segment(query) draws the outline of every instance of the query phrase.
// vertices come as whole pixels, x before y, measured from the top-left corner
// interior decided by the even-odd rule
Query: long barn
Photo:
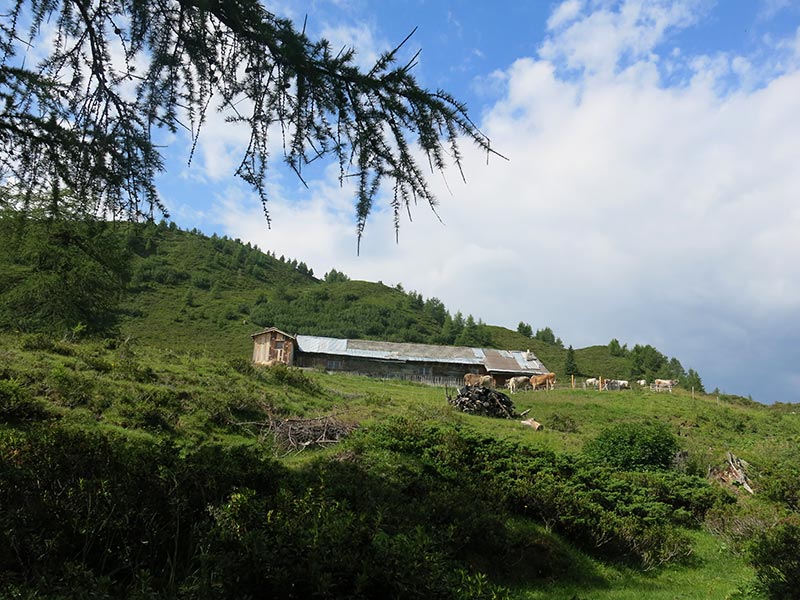
[[[251,336],[254,342],[253,363],[263,365],[281,363],[293,366],[345,372],[383,378],[399,378],[437,384],[461,385],[465,373],[488,374],[494,377],[498,386],[502,386],[510,377],[540,375],[549,371],[531,351],[493,349],[347,339],[302,335],[291,335],[271,326]]]

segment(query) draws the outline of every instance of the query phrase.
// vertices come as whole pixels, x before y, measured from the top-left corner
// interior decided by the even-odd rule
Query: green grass
[[[57,342],[50,350],[25,350],[26,337],[0,333],[0,379],[22,382],[34,401],[45,407],[49,418],[86,429],[109,432],[135,439],[169,439],[188,450],[207,444],[259,446],[301,474],[323,460],[334,459],[349,445],[289,454],[273,445],[259,426],[271,419],[332,415],[368,430],[402,416],[414,423],[437,423],[546,451],[575,455],[604,429],[624,421],[641,422],[656,420],[667,424],[690,455],[689,469],[702,476],[710,465],[720,464],[729,450],[757,467],[769,463],[781,439],[784,453],[791,452],[800,436],[800,419],[789,411],[758,405],[729,404],[709,395],[695,396],[677,388],[670,394],[638,389],[606,392],[563,388],[552,391],[523,391],[512,396],[516,410],[545,424],[538,432],[516,421],[471,416],[458,412],[446,402],[446,389],[421,384],[307,370],[282,381],[270,369],[251,368],[243,354],[224,360],[207,351],[183,352],[138,342],[102,340],[79,343]],[[647,571],[582,553],[541,527],[527,521],[509,524],[547,550],[551,561],[564,562],[564,573],[552,581],[508,574],[497,580],[512,588],[512,598],[529,599],[728,598],[753,578],[743,557],[727,548],[725,540],[701,529],[689,531],[695,550],[688,560]],[[382,460],[396,461],[381,450],[372,459],[380,472]],[[2,427],[5,432],[27,424],[13,419]],[[523,562],[518,568],[521,574],[529,573],[534,566]]]
[[[682,564],[671,565],[652,572],[644,572],[622,566],[602,562],[589,558],[583,568],[585,572],[576,576],[577,582],[556,582],[536,590],[524,589],[515,591],[515,598],[520,600],[635,600],[646,598],[650,600],[724,600],[734,598],[739,591],[748,589],[754,575],[743,559],[730,551],[715,536],[702,532],[695,532],[691,534],[695,546],[693,555]]]
[[[389,523],[420,517],[417,533],[379,529],[399,535],[384,549],[458,547],[458,559],[510,589],[512,598],[614,599],[641,598],[742,598],[754,575],[740,549],[757,525],[769,526],[787,512],[774,492],[792,488],[800,440],[800,417],[787,405],[765,406],[735,396],[692,394],[679,386],[670,394],[641,389],[601,392],[569,387],[563,376],[556,391],[523,391],[512,396],[516,410],[545,425],[537,432],[515,420],[470,416],[453,409],[445,396],[456,391],[409,382],[286,368],[256,368],[251,365],[251,333],[270,323],[295,333],[425,342],[439,334],[439,324],[419,296],[377,283],[353,281],[322,282],[283,261],[232,240],[205,237],[169,227],[147,227],[134,256],[132,286],[124,301],[119,330],[105,339],[72,339],[54,331],[42,336],[0,331],[0,441],[11,450],[0,467],[11,469],[35,442],[15,446],[15,440],[76,430],[95,440],[108,440],[124,465],[124,447],[139,448],[144,458],[172,447],[184,458],[206,448],[268,456],[287,471],[285,494],[299,493],[313,513],[315,500],[302,494],[333,494],[326,509],[342,517],[350,506],[362,506],[356,521],[363,525],[377,513]],[[657,521],[650,492],[638,490],[645,498],[624,498],[632,480],[598,472],[608,489],[568,478],[569,464],[581,465],[583,448],[603,432],[623,422],[652,423],[664,423],[687,454],[682,470],[702,478],[731,452],[750,463],[756,498],[731,487],[737,505],[719,508],[712,527],[679,528],[693,543],[690,557],[645,571],[633,560],[623,560],[586,545],[587,523],[599,512],[613,521],[616,501]],[[282,446],[270,435],[270,425],[288,419],[330,416],[358,426],[358,432],[340,444],[297,452]],[[547,498],[557,505],[560,497],[515,472],[544,456],[553,457],[556,482],[583,499],[560,507],[570,519],[557,534],[549,522],[528,513],[519,498]],[[549,369],[560,372],[567,351],[503,328],[488,326],[492,346],[534,351]],[[611,356],[606,345],[575,350],[578,366],[585,375],[624,378],[631,368],[627,358]],[[486,502],[498,490],[471,489],[487,480],[506,490],[497,517],[471,519],[462,509],[465,501]],[[515,553],[502,568],[477,547],[486,532],[504,536]],[[497,464],[463,465],[472,445],[502,457]],[[200,506],[203,518],[224,506],[231,493],[221,483],[216,499]],[[162,465],[145,465],[146,483],[163,492]],[[55,489],[70,488],[77,498],[92,485],[58,480]],[[523,454],[518,465],[503,454],[511,447]],[[103,499],[89,496],[87,511]],[[411,502],[421,514],[403,514]]]

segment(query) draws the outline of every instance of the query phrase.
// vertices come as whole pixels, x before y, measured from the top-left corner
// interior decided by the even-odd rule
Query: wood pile
[[[452,397],[446,392],[448,403],[462,411],[471,414],[500,418],[515,419],[520,416],[515,412],[513,403],[508,396],[496,390],[481,386],[466,386],[458,390],[457,396]]]
[[[324,417],[306,419],[294,418],[279,420],[270,420],[269,425],[270,432],[278,444],[289,452],[298,452],[308,447],[323,447],[340,441],[355,429],[356,425],[345,423],[334,416],[322,416]]]
[[[283,450],[288,454],[301,451],[309,447],[322,447],[339,442],[357,428],[356,424],[343,421],[333,414],[312,418],[276,418],[267,407],[267,416],[265,420],[243,422],[237,421],[229,409],[229,417],[226,422],[240,427],[263,442],[271,438],[279,449]]]

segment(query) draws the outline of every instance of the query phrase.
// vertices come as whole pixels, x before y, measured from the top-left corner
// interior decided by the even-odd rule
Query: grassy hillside
[[[0,335],[0,447],[3,503],[0,578],[13,598],[38,589],[38,597],[71,597],[67,591],[100,597],[134,597],[132,584],[152,597],[191,597],[214,590],[212,581],[239,581],[238,589],[219,583],[214,597],[231,597],[250,589],[270,589],[280,596],[407,597],[416,586],[422,597],[595,598],[753,598],[754,571],[748,563],[747,544],[794,514],[800,420],[790,406],[767,406],[684,392],[558,390],[515,394],[514,405],[546,426],[537,432],[514,421],[464,415],[448,405],[443,388],[283,368],[253,369],[247,361],[121,339],[69,343],[39,335]],[[680,449],[680,461],[666,470],[621,470],[592,458],[598,439],[623,424],[646,431],[663,426]],[[755,494],[704,479],[710,466],[723,466],[728,451],[747,461]],[[321,436],[312,426],[325,416],[327,429],[353,432],[340,443],[312,443]],[[385,572],[353,572],[353,565],[392,564],[390,582]],[[281,564],[298,587],[256,565]],[[280,433],[294,422],[294,441]],[[258,516],[272,514],[269,528]]]
[[[86,336],[84,328],[45,327],[32,334],[33,318],[0,332],[0,597],[26,598],[448,598],[604,598],[793,598],[800,586],[796,549],[800,541],[800,419],[791,405],[764,406],[738,397],[640,389],[605,392],[570,388],[514,394],[515,410],[545,425],[538,432],[520,422],[462,414],[447,402],[455,390],[284,367],[256,368],[249,362],[251,333],[266,325],[309,334],[445,343],[465,339],[502,348],[529,349],[560,374],[567,350],[511,331],[451,315],[439,301],[377,283],[351,281],[338,272],[322,281],[294,259],[278,258],[235,241],[152,225],[81,234],[84,241],[106,243],[111,256],[130,256],[118,329]],[[38,261],[64,258],[58,243],[69,230],[57,229],[47,245],[25,238],[26,252],[0,254],[0,281],[7,283],[0,318],[28,305],[46,320],[46,291],[53,291],[79,317],[82,309],[33,267]],[[586,375],[624,377],[632,368],[666,361],[653,347],[617,350],[596,346],[575,351],[578,369]],[[74,255],[57,274],[68,292],[98,258]],[[754,494],[731,482],[728,457],[741,458]]]
[[[373,282],[344,280],[325,281],[297,269],[290,260],[282,260],[233,240],[205,236],[172,228],[152,226],[135,248],[132,265],[132,284],[123,304],[122,332],[148,343],[160,344],[167,338],[174,349],[208,353],[224,357],[249,355],[251,347],[250,334],[264,326],[275,326],[288,332],[336,337],[444,344],[460,344],[533,351],[548,368],[562,376],[566,355],[566,349],[507,329],[478,322],[472,335],[454,326],[453,315],[436,299],[425,299],[419,294]],[[632,366],[630,356],[612,356],[605,345],[575,350],[580,376],[629,378]]]
[[[546,366],[562,376],[567,352],[559,345],[483,323],[479,317],[452,313],[436,298],[424,298],[419,293],[372,282],[354,281],[334,270],[320,278],[298,259],[279,257],[239,241],[183,231],[172,225],[82,222],[27,218],[11,211],[0,213],[0,234],[11,243],[0,247],[0,327],[26,332],[47,330],[58,336],[80,331],[99,334],[117,327],[124,335],[153,345],[168,340],[176,351],[205,352],[219,357],[246,356],[250,350],[250,334],[265,326],[275,326],[288,332],[336,337],[533,350]],[[640,356],[599,346],[575,351],[579,375],[631,379],[634,373],[683,379],[686,375],[678,362],[674,367],[653,347]]]
[[[123,303],[122,333],[149,343],[169,339],[176,350],[204,351],[219,356],[246,356],[251,348],[250,334],[265,326],[276,326],[289,332],[340,337],[385,339],[401,341],[429,339],[439,327],[423,311],[417,300],[398,290],[376,283],[357,281],[322,281],[292,265],[292,261],[279,259],[233,240],[212,237],[162,227],[150,229],[146,242],[140,244],[133,256],[132,286]]]

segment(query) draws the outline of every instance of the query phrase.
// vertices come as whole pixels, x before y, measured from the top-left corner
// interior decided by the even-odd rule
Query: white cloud
[[[291,230],[284,225],[269,232],[233,198],[226,202],[228,233],[307,262],[318,275],[334,267],[354,277],[396,283],[442,299],[448,307],[513,329],[521,319],[537,328],[549,325],[567,343],[577,347],[608,342],[613,336],[625,344],[648,343],[701,372],[707,388],[749,394],[747,372],[759,359],[756,344],[768,344],[800,311],[800,172],[797,168],[797,141],[800,137],[800,73],[788,63],[755,86],[748,83],[755,64],[748,56],[692,56],[671,46],[659,55],[668,28],[689,26],[697,18],[696,3],[627,2],[616,12],[607,4],[591,13],[581,13],[579,3],[562,3],[550,19],[552,34],[536,58],[522,58],[490,78],[505,89],[502,99],[485,111],[480,125],[510,162],[494,158],[465,146],[466,186],[454,177],[449,189],[435,176],[430,180],[441,201],[442,226],[424,205],[414,211],[414,224],[402,223],[399,245],[395,245],[390,213],[378,209],[369,221],[360,257],[356,257],[352,191],[327,184],[315,185],[305,201],[273,203],[275,222],[298,224]],[[691,69],[678,88],[665,86],[657,64],[669,55]],[[564,75],[563,63],[584,70],[582,77]],[[787,391],[772,387],[773,399],[789,400]]]
[[[349,26],[333,26],[327,25],[322,29],[321,36],[329,41],[335,54],[339,49],[356,49],[355,62],[360,68],[368,70],[374,65],[382,52],[389,50],[388,43],[384,40],[376,38],[375,30],[364,22]]]
[[[549,25],[554,32],[542,45],[540,52],[541,57],[571,70],[597,74],[609,74],[614,72],[619,65],[644,59],[653,60],[651,52],[670,29],[686,27],[694,23],[701,13],[702,4],[694,0],[675,1],[639,0],[624,0],[617,8],[612,2],[578,18],[580,7],[577,2],[567,2],[561,5],[551,18]]]
[[[547,21],[547,26],[548,30],[552,30],[560,28],[565,24],[577,18],[584,6],[583,0],[565,0],[555,9]]]

